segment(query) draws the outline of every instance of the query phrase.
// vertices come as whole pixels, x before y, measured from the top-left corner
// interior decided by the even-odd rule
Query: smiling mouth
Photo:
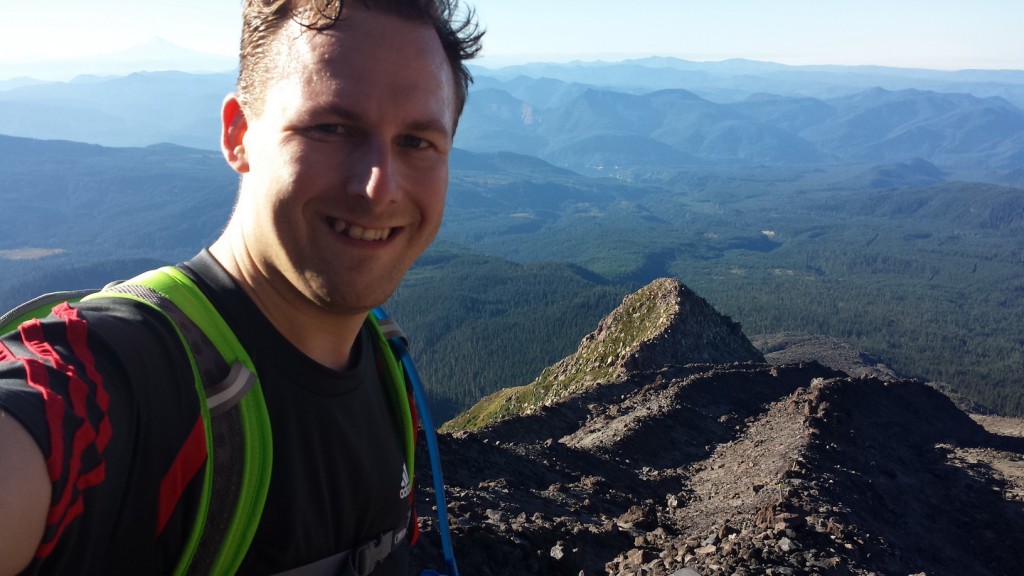
[[[331,226],[337,233],[345,235],[352,239],[366,241],[382,241],[386,240],[390,237],[394,230],[393,228],[365,228],[361,226],[347,223],[340,219],[329,218],[328,221]]]

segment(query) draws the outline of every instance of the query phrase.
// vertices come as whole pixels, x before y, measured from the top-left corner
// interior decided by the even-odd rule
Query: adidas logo
[[[412,488],[408,471],[406,466],[403,462],[403,469],[400,492],[400,498],[405,499],[409,497]]]

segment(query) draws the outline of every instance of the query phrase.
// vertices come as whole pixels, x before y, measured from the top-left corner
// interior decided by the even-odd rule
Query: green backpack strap
[[[126,298],[150,305],[167,317],[180,336],[188,351],[203,412],[208,456],[200,507],[188,541],[174,574],[232,574],[237,571],[255,535],[269,486],[272,463],[272,438],[268,413],[253,363],[233,332],[214,307],[187,275],[175,267],[163,267],[86,297],[85,300],[114,297]],[[236,499],[218,497],[214,495],[234,494]]]
[[[407,471],[412,482],[415,468],[414,463],[416,437],[410,398],[410,392],[400,362],[396,357],[388,339],[392,337],[405,337],[397,323],[387,317],[378,319],[372,311],[368,317],[375,340],[375,348],[379,351],[387,372],[387,379],[390,383],[388,390],[393,409],[398,418],[402,433]]]

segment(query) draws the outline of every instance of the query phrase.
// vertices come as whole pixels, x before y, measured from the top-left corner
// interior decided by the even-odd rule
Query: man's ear
[[[221,146],[222,152],[227,162],[236,172],[243,174],[249,172],[249,164],[243,140],[247,130],[247,120],[238,99],[236,94],[230,94],[225,99],[222,105],[221,116],[222,127],[221,136]]]

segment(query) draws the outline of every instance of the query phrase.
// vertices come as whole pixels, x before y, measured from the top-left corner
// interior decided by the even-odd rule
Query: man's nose
[[[396,200],[400,192],[395,176],[395,150],[385,142],[366,141],[356,157],[350,159],[354,165],[347,167],[351,172],[348,183],[349,193],[365,197],[374,203],[388,203]]]

